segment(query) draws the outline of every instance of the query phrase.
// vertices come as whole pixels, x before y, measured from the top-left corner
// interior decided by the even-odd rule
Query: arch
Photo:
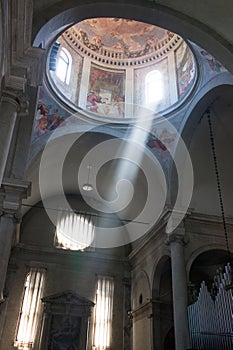
[[[225,268],[228,263],[233,259],[229,256],[227,250],[220,246],[217,247],[213,247],[201,253],[193,260],[191,265],[189,269],[189,294],[188,292],[189,299],[189,303],[194,303],[197,299],[203,280],[209,291],[213,290],[213,283],[218,272],[220,268],[225,273]]]
[[[111,3],[104,3],[100,1],[97,3],[77,6],[77,2],[73,0],[63,2],[58,5],[54,3],[46,8],[44,7],[40,10],[34,12],[32,40],[35,46],[41,46],[45,48],[61,31],[74,24],[84,19],[90,18],[90,12],[92,17],[122,17],[142,21],[162,27],[177,33],[187,39],[191,40],[204,48],[220,61],[230,70],[233,71],[232,54],[232,45],[221,34],[217,32],[214,24],[208,26],[204,23],[210,23],[207,19],[202,22],[197,19],[190,16],[186,13],[186,8],[181,7],[179,12],[175,9],[157,4],[152,3],[148,1],[148,4],[143,6],[130,3],[119,4]],[[203,15],[208,17],[208,11]]]
[[[232,75],[226,72],[212,78],[209,82],[202,87],[191,101],[187,110],[181,126],[181,135],[187,146],[189,146],[195,130],[203,114],[206,110],[218,97],[220,93],[224,92],[228,89],[233,89],[233,84]]]
[[[153,315],[157,315],[153,319],[153,349],[163,349],[163,345],[168,332],[173,326],[173,315],[171,295],[172,290],[171,283],[171,258],[167,255],[163,255],[159,260],[156,265],[154,272],[152,292],[153,310]]]
[[[151,287],[149,277],[147,273],[144,269],[141,269],[136,275],[135,282],[133,286],[132,287],[132,300],[133,308],[135,308],[144,303],[150,299],[151,291]]]
[[[195,250],[190,256],[188,260],[186,266],[187,276],[189,279],[190,273],[190,272],[192,265],[197,258],[202,254],[206,252],[209,252],[213,250],[219,250],[226,251],[226,247],[224,244],[214,243],[212,244],[210,244],[202,246]]]
[[[174,327],[171,327],[168,331],[165,338],[163,348],[165,350],[169,349],[170,350],[175,350],[175,342]]]
[[[163,271],[164,264],[170,259],[170,256],[166,255],[163,255],[158,261],[155,265],[153,273],[152,286],[152,299],[158,299],[159,297],[159,291],[161,275],[162,275]],[[156,289],[155,286],[158,286]]]
[[[218,100],[219,96],[222,95],[229,90],[233,92],[233,84],[232,75],[226,72],[216,76],[200,89],[190,103],[184,117],[183,122],[180,127],[181,132],[181,136],[188,150],[192,140],[195,131],[202,117],[207,109],[213,102]],[[175,203],[177,192],[178,185],[177,180],[177,174],[174,162],[172,162],[170,170],[170,183],[171,195],[170,199],[171,203]],[[173,159],[179,154],[179,146],[175,151]]]

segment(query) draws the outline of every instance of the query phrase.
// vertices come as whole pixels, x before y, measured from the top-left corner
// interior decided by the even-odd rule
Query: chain
[[[209,128],[210,141],[211,145],[213,160],[217,184],[219,201],[221,212],[222,219],[224,231],[225,239],[226,243],[226,247],[229,257],[231,256],[229,247],[229,243],[227,229],[225,215],[223,202],[223,198],[222,194],[220,178],[219,174],[218,165],[216,154],[216,150],[214,138],[212,123],[210,114],[210,110],[207,110],[207,116]]]

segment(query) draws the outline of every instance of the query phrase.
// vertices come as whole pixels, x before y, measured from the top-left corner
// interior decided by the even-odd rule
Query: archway
[[[199,21],[196,13],[196,19],[189,16],[186,11],[187,7],[185,3],[180,7],[179,11],[175,8],[163,6],[150,1],[142,6],[133,4],[129,2],[124,4],[108,3],[99,1],[98,3],[77,6],[77,1],[71,0],[63,3],[59,2],[59,7],[55,1],[49,6],[40,8],[38,5],[34,13],[33,24],[33,31],[32,36],[35,46],[39,46],[42,43],[46,44],[43,38],[47,37],[47,43],[52,40],[51,35],[54,37],[61,31],[75,23],[89,17],[99,17],[103,16],[116,17],[121,17],[138,20],[157,25],[178,33],[184,37],[191,40],[207,50],[217,58],[229,69],[233,69],[232,64],[232,54],[230,45],[225,38],[205,23],[212,22],[207,19],[210,11],[206,11],[203,22]],[[213,22],[211,26],[215,29]]]
[[[173,328],[173,320],[172,297],[172,289],[171,266],[171,259],[167,256],[163,256],[158,263],[155,270],[153,281],[152,295],[153,305],[153,348],[154,350],[171,349],[170,347],[164,348],[164,342],[169,341],[169,344],[174,344],[174,335],[172,339],[170,332],[170,329]]]
[[[226,250],[218,249],[214,249],[201,253],[193,262],[190,271],[189,278],[192,284],[199,290],[201,282],[204,280],[209,290],[211,289],[214,277],[216,274],[216,270],[220,268],[223,270],[225,265],[229,262],[229,258],[228,254]]]

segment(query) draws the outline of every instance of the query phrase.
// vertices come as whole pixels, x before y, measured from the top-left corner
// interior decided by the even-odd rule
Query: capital
[[[29,100],[29,95],[27,94],[22,90],[17,90],[13,88],[5,87],[4,87],[2,92],[1,101],[3,102],[7,102],[14,106],[17,113],[21,114],[26,115],[28,114]]]
[[[31,183],[24,181],[14,179],[10,179],[4,178],[0,190],[0,212],[4,215],[9,216],[13,218],[15,222],[19,222],[21,219],[21,215],[20,213],[21,209],[22,199],[26,198],[30,195],[31,187]]]
[[[167,236],[167,237],[165,241],[166,246],[167,245],[171,245],[173,243],[178,243],[184,246],[185,245],[189,242],[188,238],[182,234],[177,233],[173,233],[168,235]]]
[[[170,234],[178,229],[183,226],[183,221],[185,217],[191,214],[191,209],[183,211],[182,208],[179,210],[171,210],[171,215],[168,219],[168,221],[166,229],[166,233],[169,234]]]

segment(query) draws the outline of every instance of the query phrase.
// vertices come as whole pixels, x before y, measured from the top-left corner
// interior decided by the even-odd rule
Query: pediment
[[[59,293],[42,298],[42,302],[44,303],[55,304],[69,304],[76,305],[84,307],[93,307],[95,304],[93,302],[86,298],[79,295],[72,291],[68,290],[61,293]]]

